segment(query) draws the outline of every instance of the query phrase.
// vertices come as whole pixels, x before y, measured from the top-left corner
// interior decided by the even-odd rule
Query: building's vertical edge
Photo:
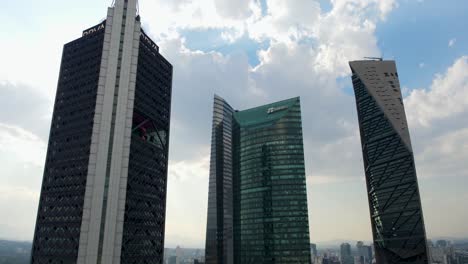
[[[216,127],[219,122],[219,118],[217,114],[217,105],[223,103],[222,99],[216,96],[214,97],[213,108],[212,130],[211,143],[210,163],[209,180],[208,201],[207,212],[207,221],[205,247],[205,264],[211,264],[216,263],[216,228],[217,224],[216,209],[216,188],[217,184],[216,179],[216,136]]]
[[[232,149],[233,139],[232,135],[233,123],[233,110],[226,102],[224,106],[223,131],[223,139],[222,141],[224,145],[223,150],[223,183],[223,233],[224,237],[223,242],[223,246],[224,260],[226,264],[233,264],[233,214],[233,153]]]
[[[34,251],[35,245],[37,238],[37,231],[39,224],[39,219],[41,204],[41,199],[39,199],[38,211],[36,217],[35,228],[34,226],[33,240],[30,259],[30,263],[34,263]],[[41,194],[40,194],[42,197],[42,192],[45,180],[46,180],[45,173],[46,175],[47,168],[48,167],[44,166],[43,173],[43,178],[41,184]],[[60,70],[61,72],[64,63],[65,47],[64,45],[62,52]],[[49,132],[49,137],[53,127],[53,121],[51,121]],[[57,95],[59,91],[59,89],[57,88],[54,102],[55,102],[58,96]],[[59,78],[57,82],[57,86],[58,88],[60,82],[61,76],[59,76]],[[49,153],[50,145],[48,143],[46,153]],[[55,116],[55,105],[54,108],[54,112],[52,116]],[[46,157],[46,164],[47,162],[47,155]]]
[[[171,123],[172,109],[172,101],[173,95],[172,91],[173,69],[173,65],[168,62],[170,66],[170,85],[169,108],[168,129],[166,147],[166,172],[164,186],[163,216],[162,233],[161,231],[162,237],[162,246],[161,263],[163,263],[164,259],[164,255],[165,236],[166,232],[165,231],[166,224],[167,200],[167,195],[168,175],[169,159],[169,155],[170,137],[171,133],[170,132]],[[159,51],[159,46],[157,49],[158,53]],[[164,60],[166,60],[165,57]]]
[[[34,229],[33,238],[33,243],[31,251],[30,262],[31,263],[33,263],[34,257],[34,245],[36,242],[38,224],[39,216],[40,212],[39,211],[41,207],[41,199],[39,199],[38,211],[36,216],[36,220]],[[65,47],[63,47],[62,54],[61,58],[62,58],[60,69],[62,69],[64,55],[65,53]],[[45,178],[44,175],[41,183],[41,194],[42,196],[42,191],[44,184]],[[53,123],[54,122],[51,122],[49,132],[52,131]],[[48,153],[49,152],[50,144],[48,144],[47,147],[46,153]],[[44,166],[43,172],[43,176],[46,172],[46,166]],[[60,81],[60,77],[59,75],[59,79],[57,82],[57,87],[59,86]],[[55,98],[57,98],[58,90],[57,88],[56,93]],[[54,116],[54,112],[52,116]],[[46,159],[47,161],[47,156]]]
[[[232,185],[232,121],[233,109],[220,97],[215,95],[214,99],[211,150],[208,207],[205,255],[206,263],[233,263],[233,208]]]
[[[312,262],[312,257],[310,249],[309,251],[311,237],[310,234],[310,228],[309,207],[308,197],[307,186],[307,181],[306,166],[306,162],[305,155],[303,130],[302,111],[302,107],[300,97],[297,97],[297,107],[299,111],[299,119],[300,129],[298,134],[300,135],[301,142],[302,148],[303,146],[302,154],[302,158],[304,166],[304,187],[305,191],[306,215],[307,220],[306,221],[307,228],[307,232],[306,230],[308,236],[307,241],[307,255],[309,259],[309,262]]]
[[[131,120],[133,113],[134,100],[129,98],[134,97],[135,89],[139,42],[138,37],[140,33],[140,23],[135,20],[134,14],[136,14],[136,0],[129,0],[127,6],[127,14],[125,24],[125,29],[123,43],[119,89],[116,108],[115,125],[110,171],[109,185],[104,233],[102,257],[101,263],[120,263],[120,254],[124,215],[124,210],[118,210],[125,207],[126,186],[128,174],[128,166],[130,147],[130,142]],[[127,123],[130,118],[130,125]]]
[[[120,25],[122,21],[123,5],[115,5],[115,7],[108,9],[101,66],[96,103],[96,107],[88,170],[87,183],[85,197],[78,258],[78,263],[96,263],[98,254],[99,241],[101,217],[107,161],[113,108],[117,66],[119,47],[119,41],[121,30]]]
[[[232,210],[233,218],[233,258],[233,263],[237,264],[240,263],[241,258],[240,253],[241,238],[240,225],[240,198],[240,138],[240,125],[237,121],[233,113],[232,124],[232,161],[233,167],[232,176],[232,180],[233,212]]]

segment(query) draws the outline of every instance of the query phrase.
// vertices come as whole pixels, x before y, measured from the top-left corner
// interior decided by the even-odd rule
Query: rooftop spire
[[[113,7],[117,4],[121,4],[128,3],[129,1],[129,0],[112,0],[111,8],[112,7]],[[136,6],[136,7],[138,11],[138,0],[136,0],[135,2]],[[134,2],[134,1],[130,1],[131,2],[130,3]]]
[[[133,10],[137,16],[139,15],[139,5],[138,0],[112,0],[111,8],[120,7],[126,6],[128,10]]]

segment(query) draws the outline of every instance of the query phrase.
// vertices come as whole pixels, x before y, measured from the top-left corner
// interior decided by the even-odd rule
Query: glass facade
[[[77,259],[85,193],[94,116],[104,37],[104,29],[90,34],[64,45],[50,134],[36,225],[32,253],[32,263],[61,263],[74,263]],[[105,20],[104,22],[92,28],[98,28],[105,25]]]
[[[220,97],[215,96],[214,101],[211,154],[209,187],[208,208],[205,255],[205,261],[207,264],[226,263],[233,263],[233,190],[232,181],[233,177],[232,156],[232,133],[233,121],[232,116],[234,111],[230,105]]]
[[[300,104],[299,98],[291,99],[243,111],[235,111],[231,117],[229,113],[224,117],[232,120],[232,135],[227,141],[232,154],[228,159],[232,160],[232,199],[228,200],[233,203],[233,224],[234,244],[233,253],[234,263],[310,263],[310,252],[307,201]],[[210,177],[210,198],[212,194],[211,186],[214,177]],[[217,219],[224,219],[225,215],[219,214]],[[228,263],[226,262],[212,262],[216,263]],[[210,225],[209,220],[207,230]],[[209,243],[207,239],[207,248]]]
[[[136,84],[128,174],[123,230],[121,257],[121,263],[152,263],[156,264],[163,263],[163,259],[165,227],[165,213],[168,164],[169,136],[172,84],[172,65],[158,52],[158,48],[142,30],[139,46],[138,65],[136,76]]]
[[[359,122],[364,163],[376,258],[378,263],[428,263],[425,230],[413,154],[403,105],[395,63],[391,61],[358,61],[349,63],[353,72],[352,77],[356,99]]]
[[[39,205],[32,250],[31,263],[142,263],[163,264],[167,178],[173,67],[159,52],[159,48],[140,27],[140,17],[136,15],[136,0],[117,0],[113,7],[109,8],[107,19],[101,23],[84,31],[82,37],[69,43],[64,46]]]

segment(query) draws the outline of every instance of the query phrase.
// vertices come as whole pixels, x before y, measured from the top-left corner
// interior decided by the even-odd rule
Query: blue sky
[[[416,1],[406,1],[401,3],[399,8],[389,14],[387,20],[379,25],[376,33],[379,39],[379,46],[385,56],[395,58],[398,62],[398,69],[405,73],[401,79],[402,85],[412,88],[429,87],[435,73],[442,72],[457,58],[467,53],[468,36],[465,31],[468,24],[466,17],[466,11],[468,7],[468,1],[441,1],[427,0],[422,2]],[[453,46],[449,46],[449,41],[455,39]]]
[[[225,98],[235,108],[242,109],[301,95],[307,177],[311,242],[322,242],[336,240],[371,240],[371,233],[354,99],[347,62],[369,56],[383,56],[397,62],[414,150],[428,237],[468,237],[468,212],[458,206],[468,203],[468,170],[465,164],[468,159],[468,27],[468,1],[410,0],[174,0],[140,0],[140,10],[144,29],[158,44],[162,53],[174,66],[173,99],[166,235],[167,246],[203,247],[205,237],[212,99],[214,92]],[[28,240],[32,238],[60,60],[63,44],[79,37],[83,30],[98,23],[104,18],[111,1],[95,1],[22,0],[5,2],[0,11],[1,40],[0,45],[0,200],[0,210],[10,212],[11,217],[0,219],[0,238]]]

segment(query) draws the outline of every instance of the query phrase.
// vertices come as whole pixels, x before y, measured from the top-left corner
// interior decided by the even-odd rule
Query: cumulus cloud
[[[3,212],[8,212],[8,217],[3,217],[0,223],[0,235],[4,238],[26,240],[32,239],[34,224],[36,213],[44,161],[45,161],[45,154],[46,144],[42,139],[28,131],[16,126],[0,123],[0,210]]]
[[[260,14],[260,7],[256,1],[248,0],[237,1],[217,0],[180,0],[175,2],[162,0],[157,0],[153,1],[142,1],[140,4],[140,12],[142,16],[143,28],[148,29],[156,40],[160,40],[178,35],[180,30],[195,29],[223,29],[227,31],[235,31],[240,36],[245,29],[245,21],[253,19]]]
[[[468,112],[468,56],[463,56],[455,61],[453,65],[449,67],[445,74],[438,74],[433,81],[430,89],[419,89],[413,90],[409,96],[405,100],[405,105],[409,110],[408,119],[413,126],[421,127],[430,127],[435,121],[440,120],[460,114]]]
[[[453,47],[455,45],[456,41],[456,39],[454,38],[450,40],[449,41],[448,46],[451,47]]]
[[[50,123],[53,100],[38,90],[28,85],[6,81],[0,81],[0,104],[2,107],[2,111],[0,111],[0,122],[21,127],[30,131],[40,136],[44,140],[48,138],[49,128],[48,124]]]
[[[4,216],[0,222],[0,235],[2,239],[6,239],[31,241],[33,237],[34,227],[39,197],[39,192],[32,189],[19,186],[14,186],[6,184],[3,181],[0,185],[0,210],[2,210]]]
[[[468,158],[468,141],[466,136],[468,132],[466,124],[468,124],[468,56],[464,56],[459,58],[449,67],[445,73],[436,75],[430,87],[426,89],[420,89],[412,90],[408,97],[405,98],[405,103],[409,125],[415,147],[416,157],[420,176],[425,177],[431,176],[438,177],[457,176],[462,177],[468,175],[468,171],[465,165]]]
[[[164,54],[176,67],[173,78],[173,96],[174,100],[172,106],[171,137],[178,140],[171,140],[171,158],[176,160],[191,159],[197,156],[200,150],[209,145],[211,124],[213,96],[217,93],[229,100],[233,105],[237,105],[241,102],[247,103],[249,99],[255,100],[247,95],[251,94],[249,86],[249,78],[248,74],[250,67],[246,56],[241,54],[236,56],[225,56],[216,52],[191,51],[186,48],[181,38],[165,39],[159,44]]]
[[[208,185],[209,163],[209,151],[206,149],[199,152],[199,157],[193,160],[181,161],[170,161],[169,168],[167,197],[166,234],[166,247],[175,247],[179,245],[182,247],[204,247],[203,240],[204,242],[207,213]]]
[[[251,5],[255,4],[255,1],[249,0],[239,0],[235,1],[227,0],[215,0],[215,4],[217,12],[222,16],[238,19],[246,18],[251,15],[252,12]]]
[[[267,15],[257,20],[251,22],[248,27],[249,35],[254,39],[261,41],[265,39],[271,39],[284,42],[296,41],[302,38],[311,36],[313,29],[316,25],[320,17],[320,4],[316,1],[311,1],[303,0],[295,1],[269,0],[266,2],[268,9]]]

